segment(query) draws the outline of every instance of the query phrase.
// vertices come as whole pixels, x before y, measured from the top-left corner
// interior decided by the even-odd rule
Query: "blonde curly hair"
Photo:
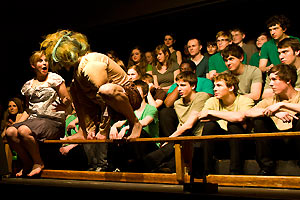
[[[78,62],[78,58],[84,55],[90,51],[90,46],[88,43],[87,37],[83,34],[75,32],[68,30],[61,30],[54,33],[50,34],[46,36],[44,41],[41,43],[40,47],[45,53],[47,59],[49,63],[50,68],[54,71],[60,70],[62,68],[73,66]]]

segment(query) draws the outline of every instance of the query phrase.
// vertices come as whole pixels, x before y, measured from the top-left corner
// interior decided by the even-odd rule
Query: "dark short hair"
[[[235,44],[231,44],[229,45],[222,50],[221,54],[223,58],[224,60],[224,58],[228,58],[229,56],[233,56],[240,59],[241,58],[244,56],[244,52],[242,48],[239,46]]]
[[[143,95],[146,96],[147,96],[147,95],[149,91],[149,87],[147,83],[141,80],[135,80],[134,83],[136,86],[140,86],[143,92]]]
[[[292,38],[286,38],[282,40],[278,43],[278,48],[284,48],[291,47],[293,50],[295,52],[300,50],[300,43],[298,39]]]
[[[188,64],[192,70],[192,71],[196,71],[196,64],[191,60],[185,60],[187,61],[182,61],[182,64],[181,62],[180,66],[184,64]]]
[[[271,68],[267,75],[270,75],[272,73],[276,73],[276,74],[280,79],[281,80],[286,81],[284,82],[289,82],[290,80],[290,84],[294,87],[297,80],[297,71],[296,67],[292,64],[285,64],[281,63]]]
[[[272,26],[276,26],[274,25],[279,24],[282,29],[288,29],[290,26],[290,20],[284,15],[273,15],[275,16],[271,16],[266,22],[266,24],[268,28]]]
[[[185,71],[180,73],[176,76],[176,81],[183,80],[184,82],[188,82],[191,86],[195,86],[196,88],[197,84],[197,75],[193,72],[189,71]]]

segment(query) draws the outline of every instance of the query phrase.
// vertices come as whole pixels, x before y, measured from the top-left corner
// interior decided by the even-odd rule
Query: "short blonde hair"
[[[42,56],[46,54],[42,51],[34,51],[32,55],[31,57],[30,55],[29,63],[30,61],[30,65],[35,66],[36,66],[37,63]]]
[[[87,39],[85,35],[80,33],[67,30],[62,30],[55,33],[47,35],[45,39],[41,44],[41,48],[45,51],[46,58],[48,59],[49,65],[52,70],[56,71],[66,66],[71,66],[77,63],[79,57],[85,55],[90,49]]]

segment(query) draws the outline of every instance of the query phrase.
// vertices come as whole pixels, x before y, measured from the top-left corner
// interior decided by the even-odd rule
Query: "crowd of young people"
[[[87,38],[84,34],[67,30],[63,30],[47,35],[41,46],[41,50],[34,53],[30,59],[30,64],[35,73],[35,77],[24,84],[21,91],[26,97],[26,111],[12,121],[6,121],[3,133],[7,140],[11,149],[16,152],[23,164],[16,176],[34,176],[39,174],[45,166],[40,153],[38,141],[48,139],[127,139],[141,137],[176,137],[188,135],[234,134],[287,131],[299,131],[300,94],[298,77],[300,69],[299,57],[300,39],[286,34],[290,22],[285,16],[277,15],[269,18],[266,24],[270,34],[264,33],[258,35],[256,45],[244,42],[245,34],[242,30],[236,28],[229,31],[219,31],[216,35],[216,41],[207,43],[207,53],[202,54],[202,44],[199,38],[189,38],[186,45],[188,56],[183,56],[180,51],[174,49],[175,37],[171,34],[166,34],[163,45],[158,45],[154,51],[144,54],[139,47],[133,48],[127,66],[115,56],[113,50],[104,54],[91,51]],[[80,150],[85,151],[90,171],[158,171],[166,168],[171,172],[174,167],[174,150],[171,143],[149,145],[141,144],[110,145],[106,144],[86,145]],[[257,173],[264,175],[274,175],[276,170],[275,159],[272,152],[274,141],[262,140],[256,142],[256,158],[261,170]],[[230,142],[230,174],[243,174],[242,141],[235,140]],[[203,174],[215,173],[214,158],[214,142],[206,141],[196,147],[204,150],[199,156],[203,163]],[[69,93],[64,80],[58,73],[62,69],[74,73]],[[75,117],[65,126],[67,111],[73,102]],[[60,147],[61,154],[66,155],[77,146]],[[300,155],[300,140],[294,138],[292,142],[298,155]],[[75,133],[64,138],[65,129],[75,129]]]

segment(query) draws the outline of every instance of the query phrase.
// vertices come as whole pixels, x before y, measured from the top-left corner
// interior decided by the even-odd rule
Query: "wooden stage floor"
[[[107,199],[133,199],[161,199],[166,200],[170,199],[175,200],[180,199],[184,200],[193,199],[221,199],[223,200],[232,199],[300,199],[300,190],[294,189],[280,189],[262,188],[240,187],[218,187],[218,192],[214,193],[197,192],[197,190],[193,192],[187,191],[185,190],[183,185],[161,184],[137,183],[108,182],[100,181],[67,180],[57,179],[46,179],[42,178],[37,179],[19,178],[3,178],[0,182],[0,189],[2,196],[5,194],[15,198],[15,197],[52,198],[58,199],[76,197],[80,199],[82,195],[85,198],[96,198],[101,197]]]

